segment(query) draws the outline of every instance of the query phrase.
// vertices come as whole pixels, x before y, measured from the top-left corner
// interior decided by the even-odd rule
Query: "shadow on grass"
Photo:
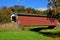
[[[40,30],[50,29],[52,28],[32,28],[34,29],[30,29],[30,31],[39,32],[37,33],[44,35],[42,36],[52,37],[53,38],[60,37],[60,31],[56,31],[55,33],[52,29],[53,32],[43,32]]]
[[[45,36],[55,38],[56,37],[60,37],[60,32],[41,32],[38,34],[43,34]]]
[[[34,29],[30,29],[30,31],[39,32],[41,30],[48,29],[52,29],[50,28],[32,28]]]
[[[35,28],[30,29],[30,31],[40,32],[38,31],[42,30],[47,29],[52,29],[56,26],[47,26],[49,27],[45,27]]]

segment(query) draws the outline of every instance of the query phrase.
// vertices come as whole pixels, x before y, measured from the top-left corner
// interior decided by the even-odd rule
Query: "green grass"
[[[16,30],[18,31],[14,30],[9,30],[11,31],[4,30],[6,31],[0,31],[0,40],[50,40],[49,37],[44,36],[41,34],[35,32],[27,31],[22,31]]]
[[[28,30],[28,31],[25,30],[25,31],[22,31],[22,30],[0,30],[0,40],[52,40],[50,39],[51,37],[48,36],[48,35],[54,35],[54,34],[57,35],[60,32],[60,30],[57,29],[52,29],[49,31],[48,32],[45,32],[45,30],[41,32],[43,32],[43,34],[40,33],[41,31],[40,32],[33,32],[33,31],[30,31]],[[30,27],[23,27],[28,29],[33,29],[33,28],[48,28],[48,26],[39,26],[37,27],[37,26],[33,26],[33,27],[31,26]],[[47,34],[49,34],[47,35]],[[49,30],[49,29],[48,29]]]
[[[60,33],[60,29],[48,29],[46,30],[42,30],[39,32],[45,32],[56,33]]]
[[[47,29],[49,30],[43,30],[39,32],[40,34],[50,37],[54,39],[53,37],[58,38],[60,38],[60,29],[49,29],[51,30]]]
[[[38,28],[48,28],[48,26],[27,26],[23,28],[29,29]]]

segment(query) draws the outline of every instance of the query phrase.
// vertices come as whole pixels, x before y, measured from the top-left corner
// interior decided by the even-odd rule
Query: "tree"
[[[58,16],[59,17],[58,13],[59,15],[60,13],[60,0],[49,0],[48,3],[48,7],[49,5],[48,9],[49,7],[52,12],[52,15]]]
[[[18,10],[17,11],[18,13],[22,13],[25,12],[25,7],[24,6],[20,6]]]
[[[37,11],[38,10],[32,9],[32,13],[34,14],[38,14]]]
[[[3,7],[2,11],[7,15],[9,15],[11,11],[11,10],[6,7]]]
[[[25,11],[25,13],[27,13],[31,14],[32,12],[32,8],[26,8]]]
[[[0,23],[4,23],[10,21],[10,12],[11,12],[8,8],[4,7],[1,9],[0,10]]]

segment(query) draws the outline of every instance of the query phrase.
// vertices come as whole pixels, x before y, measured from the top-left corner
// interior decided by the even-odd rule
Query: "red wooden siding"
[[[49,18],[41,16],[42,17],[30,16],[20,16],[22,15],[18,16],[18,21],[22,22],[21,23],[21,26],[36,26],[34,25],[38,26],[42,26],[40,25],[47,26],[56,26],[57,24],[57,19],[54,19],[52,23],[51,19],[50,21]]]

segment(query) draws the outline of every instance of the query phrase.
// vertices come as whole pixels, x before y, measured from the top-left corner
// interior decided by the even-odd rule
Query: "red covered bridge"
[[[46,16],[43,16],[35,14],[18,14],[18,21],[21,22],[21,26],[44,26],[55,27],[57,24],[57,19],[55,18],[50,18]]]

